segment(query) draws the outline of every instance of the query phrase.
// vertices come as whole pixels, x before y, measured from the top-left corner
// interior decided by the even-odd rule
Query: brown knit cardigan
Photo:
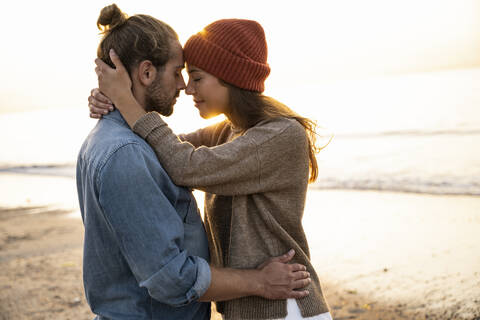
[[[145,115],[135,123],[134,130],[151,145],[164,168],[176,184],[205,191],[205,222],[213,264],[217,266],[236,268],[254,268],[268,258],[281,255],[292,248],[296,251],[294,262],[306,265],[313,281],[307,288],[310,293],[307,297],[297,300],[302,316],[309,317],[329,311],[316,273],[311,263],[307,241],[301,222],[306,198],[309,168],[308,142],[305,130],[295,119],[281,118],[261,122],[243,133],[236,131],[228,120],[180,137],[174,134],[157,112],[152,112]],[[254,296],[217,303],[217,309],[228,319],[273,319],[287,317],[286,300],[270,300]]]

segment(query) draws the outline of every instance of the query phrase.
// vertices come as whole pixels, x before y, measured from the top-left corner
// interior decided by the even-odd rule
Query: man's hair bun
[[[97,21],[97,27],[104,33],[105,33],[123,24],[127,20],[128,16],[120,10],[115,3],[105,7],[101,10],[100,15]]]

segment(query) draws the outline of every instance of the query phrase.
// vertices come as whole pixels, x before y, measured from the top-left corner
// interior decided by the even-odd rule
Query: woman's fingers
[[[109,50],[109,55],[112,62],[114,64],[117,71],[126,71],[126,70],[121,61],[119,57],[116,53],[114,49],[113,48]]]
[[[91,90],[91,96],[100,102],[107,104],[113,105],[112,104],[112,103],[108,97],[107,97],[103,94],[101,92],[98,88],[95,88]]]
[[[111,60],[114,65],[117,72],[122,72],[126,71],[126,70],[119,57],[116,53],[113,48],[109,50],[109,55]],[[110,66],[100,59],[96,58],[94,61],[96,65],[95,72],[96,70],[97,75],[101,74],[103,72],[108,72],[114,69],[110,67]]]
[[[102,70],[106,70],[111,67],[110,66],[100,59],[98,58],[97,57],[94,61],[97,66],[95,70],[101,72]]]
[[[102,94],[98,88],[96,88],[91,90],[91,94],[88,98],[88,102],[89,102],[88,106],[90,110],[90,117],[96,119],[100,119],[104,115],[109,113],[109,112],[114,110],[113,106],[108,98]]]
[[[91,113],[95,114],[104,115],[109,113],[108,109],[99,108],[93,105],[94,104],[89,104],[89,108]]]
[[[91,113],[90,111],[90,117],[96,119],[100,119],[102,116],[99,114]]]
[[[92,106],[97,109],[101,109],[102,111],[102,113],[107,114],[108,112],[109,111],[113,111],[113,107],[111,104],[102,102],[96,98],[92,96],[89,96],[88,100],[89,104],[89,107]],[[107,111],[107,112],[103,112],[103,111]]]
[[[103,95],[108,96],[108,99],[114,102],[121,96],[131,94],[130,90],[131,88],[131,80],[129,74],[121,62],[119,57],[111,50],[110,55],[111,59],[115,66],[115,68],[113,68],[100,59],[95,59],[96,68],[95,69],[96,75],[97,73],[98,86]]]

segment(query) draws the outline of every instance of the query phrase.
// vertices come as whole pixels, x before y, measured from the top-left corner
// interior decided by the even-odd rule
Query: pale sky
[[[308,84],[346,78],[402,72],[427,71],[456,67],[480,67],[480,0],[399,0],[261,1],[158,1],[115,1],[126,14],[147,13],[170,24],[178,33],[182,42],[209,23],[222,18],[247,18],[259,21],[264,26],[269,46],[269,61],[273,70],[266,86],[283,86]],[[48,1],[4,1],[0,4],[2,44],[0,64],[2,75],[0,82],[0,112],[46,108],[73,107],[86,107],[86,99],[91,88],[96,86],[94,63],[99,37],[96,22],[100,9],[112,2],[92,1]]]

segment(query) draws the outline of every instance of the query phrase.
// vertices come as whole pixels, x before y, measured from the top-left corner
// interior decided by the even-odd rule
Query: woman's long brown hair
[[[309,183],[314,182],[318,176],[318,167],[315,154],[319,152],[323,147],[316,146],[317,131],[317,126],[316,122],[308,118],[299,115],[284,104],[270,97],[266,96],[261,93],[245,90],[221,81],[222,84],[228,88],[229,94],[229,108],[228,117],[234,126],[246,130],[252,127],[260,121],[282,117],[291,118],[297,120],[305,129],[307,135],[309,147]]]

